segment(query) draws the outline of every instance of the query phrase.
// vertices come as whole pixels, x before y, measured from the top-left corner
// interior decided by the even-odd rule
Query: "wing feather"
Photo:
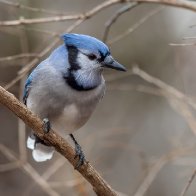
[[[33,71],[29,76],[26,81],[24,90],[23,95],[23,102],[26,106],[28,95],[29,97],[29,93],[32,85],[33,77]]]

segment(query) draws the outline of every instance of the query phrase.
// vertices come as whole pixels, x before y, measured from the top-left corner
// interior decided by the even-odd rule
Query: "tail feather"
[[[54,147],[45,145],[44,144],[43,142],[36,142],[36,137],[38,137],[34,135],[33,137],[31,136],[28,137],[27,142],[27,147],[32,150],[32,155],[35,161],[40,162],[46,161],[52,158],[53,156],[54,151]]]
[[[30,135],[27,140],[27,147],[32,150],[35,148],[35,138],[32,138]]]

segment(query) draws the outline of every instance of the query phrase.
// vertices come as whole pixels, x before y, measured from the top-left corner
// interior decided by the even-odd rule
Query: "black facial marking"
[[[79,69],[80,69],[80,67],[77,62],[78,49],[74,46],[67,46],[68,52],[68,59],[70,66],[71,64],[70,71],[75,70],[75,71]]]
[[[109,52],[105,54],[104,54],[100,51],[99,50],[100,56],[100,58],[96,60],[99,60],[97,61],[101,63],[102,62],[103,62],[106,56],[110,55],[110,52]]]
[[[78,51],[78,50],[75,46],[66,46],[68,50],[68,58],[70,66],[69,70],[68,68],[68,73],[65,77],[64,75],[63,77],[68,85],[73,89],[79,91],[86,91],[94,89],[96,87],[83,87],[82,85],[78,84],[78,83],[75,78],[73,73],[80,69],[82,68],[78,65],[77,59]]]
[[[69,72],[69,75],[67,76],[62,77],[65,79],[67,84],[73,89],[79,91],[85,91],[94,90],[92,89],[96,88],[96,86],[94,87],[95,86],[91,87],[84,87],[81,85],[79,85],[74,76],[72,72]]]

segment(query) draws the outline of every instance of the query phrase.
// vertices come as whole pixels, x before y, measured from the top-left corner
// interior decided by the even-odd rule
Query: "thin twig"
[[[194,179],[196,175],[196,170],[194,170],[186,185],[182,191],[180,195],[181,196],[185,196]]]
[[[136,66],[137,67],[133,67],[132,72],[132,74],[135,74],[142,78],[146,81],[158,87],[159,89],[152,87],[142,85],[132,86],[128,84],[118,85],[110,85],[110,89],[123,90],[135,90],[140,92],[149,93],[154,95],[163,96],[167,99],[169,103],[175,111],[176,111],[182,116],[183,116],[195,136],[196,134],[196,120],[192,112],[189,107],[190,104],[195,110],[195,105],[196,103],[189,97],[173,87],[165,83],[159,79],[152,76],[142,70]],[[115,76],[114,78],[110,78],[115,80]],[[132,71],[128,71],[128,73],[131,72]],[[116,79],[118,79],[117,76]]]
[[[113,4],[119,3],[123,0],[108,0],[94,8],[84,14],[67,15],[59,16],[50,17],[42,18],[30,19],[26,19],[22,17],[18,20],[6,21],[0,21],[0,26],[14,26],[24,24],[33,24],[42,23],[57,22],[71,20],[84,20],[90,17],[99,11],[102,10],[107,7]]]
[[[15,77],[12,81],[7,84],[6,84],[4,88],[7,89],[11,88],[12,86],[27,74],[31,69],[32,68],[39,62],[39,59],[49,52],[59,41],[59,38],[56,38],[52,43],[41,52],[39,56],[35,58],[31,61],[23,68],[21,70],[22,73],[19,73],[17,77]]]
[[[21,53],[23,54],[14,55],[5,57],[1,57],[0,60],[0,62],[9,61],[18,60],[16,59],[24,58],[35,57],[39,57],[39,54],[35,53]]]
[[[110,45],[115,43],[119,41],[127,36],[131,33],[132,33],[137,29],[149,19],[153,16],[161,11],[164,7],[165,6],[160,6],[162,7],[159,7],[153,10],[147,14],[132,26],[129,28],[123,33],[117,36],[111,40],[108,41],[109,46]]]
[[[22,17],[21,16],[19,20],[2,21],[0,21],[0,26],[10,26],[25,25],[42,23],[59,22],[71,20],[74,20],[81,19],[87,16],[81,14],[77,14],[75,15],[68,15],[58,16],[50,17],[40,18],[30,19],[26,19]]]
[[[141,196],[145,195],[146,192],[156,177],[157,175],[160,171],[166,164],[169,161],[173,160],[185,154],[189,151],[193,150],[195,148],[193,147],[189,148],[185,148],[174,150],[166,155],[164,155],[160,158],[159,159],[152,167],[152,168],[149,172],[147,176],[145,177],[143,181],[134,195],[135,196]]]
[[[126,72],[122,74],[123,73],[116,73],[109,76],[107,76],[106,81],[108,82],[112,82],[117,80],[122,79],[131,75],[133,75],[132,71],[130,70],[126,71]]]
[[[61,167],[65,164],[65,160],[62,156],[61,158],[57,159],[51,166],[47,168],[45,172],[41,175],[41,179],[42,178],[46,181]],[[34,187],[36,185],[33,183],[29,185],[26,190],[23,191],[23,194],[24,196],[29,195],[29,194]],[[48,183],[50,184],[49,181]]]
[[[183,40],[196,39],[196,37],[194,36],[187,37],[189,36],[185,37],[183,37]]]
[[[136,75],[137,75],[142,78],[148,82],[157,86],[162,89],[163,89],[171,95],[178,99],[187,103],[191,106],[196,110],[196,102],[189,97],[184,94],[178,90],[171,86],[165,83],[157,78],[154,77],[150,75],[141,69],[137,66],[134,66],[132,69],[133,74]]]
[[[173,109],[181,115],[186,121],[190,129],[194,134],[195,136],[196,134],[196,119],[191,110],[188,104],[182,101],[174,99],[172,99],[170,98],[172,97],[168,98],[168,100]]]
[[[171,43],[168,45],[173,46],[195,46],[196,44],[196,43],[192,42],[194,43]]]
[[[37,172],[30,164],[27,163],[22,165],[24,166],[22,167],[27,174],[29,174],[30,178],[31,176],[33,180],[41,186],[44,191],[48,193],[48,195],[53,196],[60,196],[60,194],[59,194],[54,190],[50,187],[50,186]]]
[[[183,116],[192,132],[196,135],[196,120],[189,107],[184,101],[178,99],[178,98],[173,96],[169,91],[164,88],[162,88],[159,86],[160,89],[156,88],[158,87],[153,87],[141,85],[134,85],[125,84],[121,85],[110,85],[109,89],[114,90],[123,90],[128,91],[132,90],[144,93],[153,94],[151,95],[161,96],[165,97],[173,109],[177,112],[182,116]]]
[[[39,12],[48,14],[57,15],[63,15],[67,14],[66,12],[58,11],[51,10],[40,8],[36,8],[24,5],[20,3],[15,3],[10,1],[4,0],[0,0],[0,3],[7,4],[5,5],[12,6],[18,8],[27,10],[35,12]]]
[[[1,153],[5,155],[6,156],[8,160],[16,162],[17,161],[19,162],[20,166],[30,177],[34,179],[34,181],[38,183],[47,194],[51,196],[60,196],[57,192],[53,190],[47,182],[42,178],[41,177],[37,172],[31,165],[27,163],[23,163],[17,159],[17,158],[11,150],[4,146],[5,145],[0,144],[0,149]]]
[[[4,164],[1,164],[0,167],[0,172],[5,172],[15,169],[19,168],[21,164],[19,163],[21,162],[15,161],[13,162],[8,163]]]
[[[146,81],[158,87],[162,90],[163,90],[162,95],[166,97],[168,100],[170,104],[178,113],[184,117],[194,135],[196,135],[196,120],[189,107],[187,104],[188,104],[194,108],[195,110],[196,108],[196,104],[192,99],[173,87],[154,77],[148,74],[142,70],[137,67],[134,67],[132,70],[134,74],[135,74],[142,78]]]
[[[139,4],[135,2],[133,3],[129,3],[123,7],[118,10],[105,24],[105,30],[103,36],[103,40],[105,43],[108,37],[109,32],[111,27],[117,20],[121,15],[129,11],[134,8]]]
[[[145,3],[163,4],[169,6],[181,8],[187,9],[195,12],[196,10],[196,3],[194,1],[182,0],[133,0],[134,2]]]
[[[61,34],[57,32],[47,30],[43,29],[40,29],[36,27],[37,28],[27,27],[28,26],[22,27],[20,26],[17,28],[25,30],[32,32],[30,31],[33,31],[38,33],[42,33],[54,36],[54,37],[57,36],[61,36]]]

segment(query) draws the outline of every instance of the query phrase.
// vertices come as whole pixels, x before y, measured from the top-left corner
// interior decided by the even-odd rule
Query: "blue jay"
[[[64,44],[55,49],[48,58],[43,61],[32,71],[27,80],[25,86],[23,100],[27,107],[36,114],[43,120],[46,133],[49,131],[51,126],[56,131],[63,137],[70,135],[75,145],[76,157],[79,157],[77,166],[83,165],[84,160],[84,155],[79,144],[74,137],[72,133],[77,130],[85,124],[94,110],[97,104],[103,96],[105,91],[105,81],[102,75],[103,68],[110,68],[122,71],[126,71],[125,67],[120,64],[111,56],[109,48],[101,41],[91,36],[79,34],[64,34],[62,37]],[[52,158],[54,151],[54,147],[50,146],[40,139],[34,134],[33,134],[27,138],[27,147],[32,150],[32,155],[35,161],[40,162],[45,161]]]

